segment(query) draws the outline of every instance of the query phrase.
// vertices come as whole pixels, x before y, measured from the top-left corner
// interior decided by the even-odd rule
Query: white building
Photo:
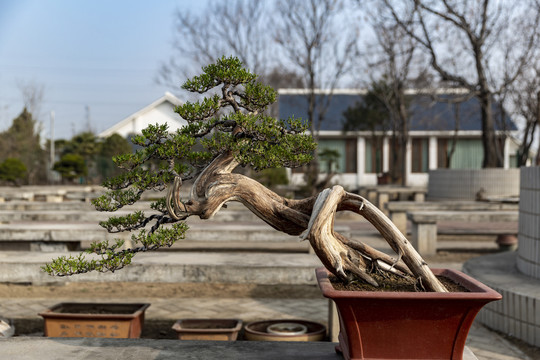
[[[140,110],[124,119],[98,135],[100,137],[107,137],[115,133],[120,135],[125,138],[135,134],[139,134],[149,125],[157,124],[161,125],[165,123],[169,124],[169,131],[173,132],[187,124],[187,122],[174,112],[174,109],[183,103],[179,99],[167,91],[164,96]]]
[[[454,143],[455,147],[450,164],[450,168],[459,169],[468,169],[481,168],[483,156],[480,104],[475,97],[459,104],[459,123],[456,127],[456,106],[447,102],[436,102],[428,93],[420,91],[410,91],[405,93],[409,98],[410,121],[406,157],[407,186],[425,186],[428,181],[428,171],[439,168],[446,168],[447,155]],[[365,185],[376,185],[381,174],[388,173],[392,165],[391,160],[393,151],[401,151],[391,146],[391,131],[342,131],[345,120],[344,112],[362,101],[366,91],[353,89],[351,90],[336,90],[331,99],[324,120],[321,124],[318,147],[319,151],[325,148],[337,151],[340,155],[335,169],[338,173],[335,181],[353,190]],[[517,127],[507,114],[500,115],[498,104],[494,103],[495,130],[503,149],[504,168],[516,167],[516,153],[518,148]],[[279,89],[279,116],[283,119],[293,116],[297,118],[307,119],[308,102],[306,89]],[[301,183],[303,178],[302,169],[293,169],[292,183]],[[457,91],[453,89],[448,91],[438,90],[438,97],[453,97]],[[315,95],[321,99],[329,94],[322,90],[317,90]],[[327,166],[321,161],[321,170]],[[374,134],[379,140],[375,141]]]

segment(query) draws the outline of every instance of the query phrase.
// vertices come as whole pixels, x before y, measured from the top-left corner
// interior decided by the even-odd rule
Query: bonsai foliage
[[[125,216],[114,216],[100,224],[110,232],[139,231],[132,238],[133,247],[125,248],[123,241],[96,243],[88,251],[93,256],[62,257],[45,266],[44,270],[50,274],[63,276],[92,271],[114,271],[128,265],[136,253],[168,246],[183,238],[188,228],[184,221],[190,216],[198,216],[202,219],[209,219],[228,201],[239,201],[276,230],[308,240],[325,267],[340,278],[349,279],[356,277],[375,285],[376,281],[369,275],[369,269],[380,269],[421,279],[424,286],[430,290],[445,291],[424,262],[395,226],[373,205],[358,195],[346,192],[341,186],[335,186],[309,198],[295,200],[281,197],[250,177],[232,171],[239,166],[248,166],[257,171],[273,168],[302,166],[310,161],[316,146],[311,136],[306,135],[307,124],[298,119],[277,120],[264,114],[264,110],[276,100],[276,91],[258,82],[256,76],[244,68],[238,58],[224,58],[203,68],[203,73],[185,82],[182,88],[203,95],[199,101],[178,106],[175,111],[189,124],[175,132],[169,133],[166,125],[150,126],[131,140],[142,148],[134,153],[115,157],[114,162],[126,172],[105,182],[108,192],[93,202],[97,210],[112,212],[139,201],[143,192],[150,189],[161,190],[167,188],[167,196],[152,203],[151,208],[158,214],[147,215],[140,210]],[[381,232],[399,256],[395,259],[364,244],[352,241],[333,230],[333,219],[336,211],[353,211],[363,215]],[[180,190],[186,180],[193,180],[188,198],[183,199]]]

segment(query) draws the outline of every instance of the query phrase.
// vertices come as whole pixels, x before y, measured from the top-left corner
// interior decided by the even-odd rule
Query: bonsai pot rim
[[[337,299],[357,298],[360,297],[364,298],[420,300],[425,299],[439,299],[443,301],[446,299],[473,299],[493,301],[502,299],[502,295],[482,283],[467,275],[459,271],[450,269],[441,269],[435,268],[430,270],[436,275],[445,277],[467,288],[470,292],[448,292],[444,293],[438,292],[402,292],[380,291],[355,291],[335,290],[328,277],[330,273],[326,268],[316,268],[317,279],[324,296],[328,298]]]
[[[146,311],[146,309],[152,304],[148,303],[108,303],[86,302],[63,302],[54,305],[44,311],[37,314],[45,318],[71,319],[75,317],[85,319],[98,319],[102,318],[111,319],[131,319]],[[131,313],[125,313],[121,314],[117,313],[92,313],[70,312],[55,312],[59,309],[67,305],[68,306],[73,305],[81,307],[102,306],[131,306],[136,310]]]

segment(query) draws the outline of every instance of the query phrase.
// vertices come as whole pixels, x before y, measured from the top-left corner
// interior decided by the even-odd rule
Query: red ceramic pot
[[[322,267],[316,271],[319,284],[324,296],[333,300],[337,308],[340,325],[339,344],[335,350],[342,352],[346,359],[462,359],[467,335],[477,313],[486,303],[503,298],[500,294],[474,279],[458,271],[446,269],[432,269],[435,275],[442,275],[467,288],[470,292],[437,293],[431,292],[382,292],[340,291],[334,289],[328,278],[328,271]]]

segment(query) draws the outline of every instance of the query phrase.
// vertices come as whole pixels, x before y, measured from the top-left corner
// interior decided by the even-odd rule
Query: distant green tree
[[[122,173],[122,169],[118,168],[114,163],[113,158],[119,155],[132,152],[132,144],[125,138],[116,133],[115,133],[104,139],[100,144],[97,162],[97,171],[102,179],[120,175]]]
[[[46,179],[46,170],[45,153],[40,144],[40,137],[36,122],[31,113],[25,107],[22,112],[14,119],[11,126],[4,132],[0,134],[2,140],[0,148],[0,160],[4,160],[10,158],[17,158],[24,164],[27,169],[25,181],[31,184],[40,182],[40,179]]]
[[[252,176],[255,180],[268,187],[273,189],[278,185],[285,185],[289,183],[289,180],[287,174],[286,169],[281,167],[282,168],[277,168],[265,169],[259,172],[255,172]]]
[[[61,157],[60,161],[55,163],[53,169],[58,172],[59,172],[63,179],[70,181],[72,181],[77,178],[87,176],[88,170],[84,159],[81,155],[69,153],[71,154],[66,154]]]
[[[348,108],[343,114],[345,121],[343,125],[343,131],[371,131],[371,141],[375,149],[381,149],[382,145],[383,139],[387,132],[391,131],[390,145],[393,150],[390,163],[390,175],[394,183],[401,181],[405,186],[406,176],[405,155],[404,146],[408,140],[408,120],[410,115],[408,109],[411,100],[410,97],[405,97],[404,90],[401,85],[397,86],[393,83],[391,77],[387,76],[383,76],[380,80],[372,82],[368,91],[354,106]]]
[[[82,158],[84,162],[86,170],[84,175],[78,175],[84,177],[84,181],[92,183],[98,181],[97,159],[100,149],[100,144],[96,135],[91,132],[87,131],[75,135],[69,141],[65,141],[63,145],[61,145],[60,154],[63,156],[68,155],[76,155]]]
[[[9,182],[16,186],[20,185],[21,180],[25,177],[27,173],[27,169],[23,162],[19,159],[15,158],[9,158],[0,163],[0,180],[8,181]]]
[[[326,169],[322,169],[322,171],[326,172],[327,175],[331,173],[335,173],[338,168],[338,166],[337,162],[340,158],[340,154],[337,150],[328,148],[323,148],[319,153],[319,157],[321,161],[321,162],[325,164]]]
[[[94,156],[99,152],[100,145],[99,144],[98,139],[94,133],[86,131],[75,135],[67,145],[64,150],[65,153],[70,153],[77,154],[83,157],[87,162],[91,161]]]
[[[374,82],[366,94],[353,106],[347,108],[343,114],[345,121],[343,125],[343,131],[370,131],[374,133],[377,131],[384,131],[390,129],[390,112],[386,104],[381,98],[387,93],[386,84]]]
[[[130,143],[127,139],[116,133],[114,133],[108,137],[103,140],[101,144],[99,153],[103,156],[108,156],[110,157],[126,153],[130,153],[132,151],[132,147]]]

